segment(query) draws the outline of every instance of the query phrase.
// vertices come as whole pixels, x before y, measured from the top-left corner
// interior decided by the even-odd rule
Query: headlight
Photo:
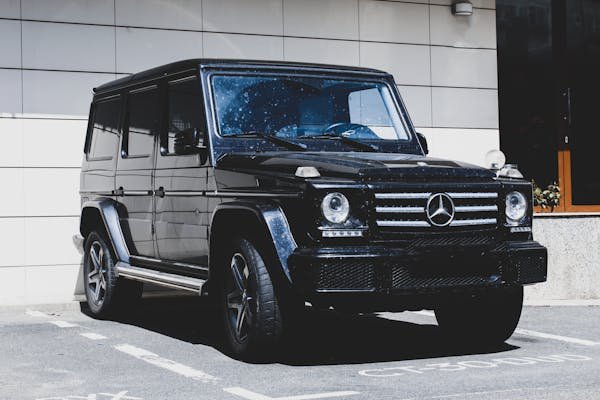
[[[338,224],[345,222],[348,218],[350,210],[349,202],[347,198],[343,194],[335,192],[336,193],[330,193],[325,196],[322,201],[321,207],[323,215],[329,222]]]
[[[506,199],[506,207],[505,211],[507,219],[507,222],[512,223],[518,222],[525,217],[527,210],[527,201],[525,197],[521,192],[514,191],[507,194]]]

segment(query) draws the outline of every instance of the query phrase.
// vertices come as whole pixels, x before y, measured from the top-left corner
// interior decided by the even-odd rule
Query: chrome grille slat
[[[423,233],[430,229],[437,229],[426,218],[426,203],[432,194],[444,193],[455,201],[455,212],[454,219],[446,228],[481,229],[490,229],[497,225],[499,208],[497,202],[499,196],[497,192],[484,190],[480,191],[467,192],[447,191],[440,190],[435,192],[375,192],[375,199],[376,225],[388,232],[392,232],[397,229],[399,233],[413,229],[423,229]]]
[[[499,211],[497,205],[484,205],[480,206],[456,206],[454,210],[458,213],[469,212],[495,212]]]
[[[424,207],[376,207],[376,212],[381,213],[423,213],[425,212]]]

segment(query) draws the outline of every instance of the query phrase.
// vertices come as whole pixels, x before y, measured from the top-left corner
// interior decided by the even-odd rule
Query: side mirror
[[[206,151],[206,147],[200,145],[201,135],[196,128],[190,128],[179,132],[175,134],[174,143],[174,148],[175,154],[181,155],[200,154]]]
[[[425,154],[425,155],[429,154],[428,144],[425,136],[421,133],[417,132],[416,134],[419,142]]]

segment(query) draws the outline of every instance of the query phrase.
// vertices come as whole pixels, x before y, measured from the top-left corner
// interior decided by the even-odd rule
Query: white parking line
[[[575,338],[541,332],[530,330],[517,328],[514,333],[521,335],[541,338],[555,340],[570,343],[588,346],[595,346],[600,345],[600,342],[591,341],[591,340]],[[421,311],[412,312],[415,314],[427,316],[431,317],[435,317],[434,313],[430,311],[423,310]]]
[[[35,310],[28,310],[30,309],[26,310],[26,314],[30,316],[35,317],[50,318],[50,316],[42,312]]]
[[[229,388],[223,388],[224,391],[237,396],[242,397],[249,400],[309,400],[329,398],[350,396],[355,395],[359,392],[349,391],[329,392],[305,395],[301,395],[281,397],[274,398],[250,391],[246,389],[239,387],[231,387]]]
[[[65,321],[59,320],[54,320],[52,321],[48,321],[48,322],[61,328],[68,328],[77,327],[78,325]]]
[[[83,332],[85,333],[80,333],[80,335],[87,338],[91,340],[102,340],[106,339],[106,337],[102,335],[96,333],[88,332]]]
[[[130,355],[136,358],[156,366],[176,373],[186,377],[208,383],[215,383],[219,379],[204,372],[168,359],[163,358],[147,350],[127,344],[122,344],[113,347],[117,350]]]
[[[600,345],[600,343],[584,339],[581,339],[563,336],[551,334],[529,330],[523,329],[516,329],[515,333],[522,335],[542,338],[556,340],[571,343],[588,346],[593,346]]]

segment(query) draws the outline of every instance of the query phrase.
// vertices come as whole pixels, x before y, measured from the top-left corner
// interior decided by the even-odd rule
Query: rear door
[[[206,266],[208,259],[208,200],[204,193],[206,189],[208,164],[207,155],[207,129],[200,84],[196,71],[170,78],[165,82],[166,110],[160,141],[160,151],[157,155],[154,188],[156,195],[156,211],[155,224],[158,253],[161,260],[180,263],[179,268],[188,268],[187,273],[199,276],[205,276],[205,269],[182,264],[192,264],[196,266]]]
[[[139,256],[156,257],[155,245],[153,235],[153,213],[154,207],[153,184],[153,172],[155,148],[160,124],[160,97],[157,85],[149,85],[130,90],[127,94],[123,124],[121,147],[121,153],[118,161],[116,177],[116,187],[125,210],[121,215],[121,223],[131,254]]]

